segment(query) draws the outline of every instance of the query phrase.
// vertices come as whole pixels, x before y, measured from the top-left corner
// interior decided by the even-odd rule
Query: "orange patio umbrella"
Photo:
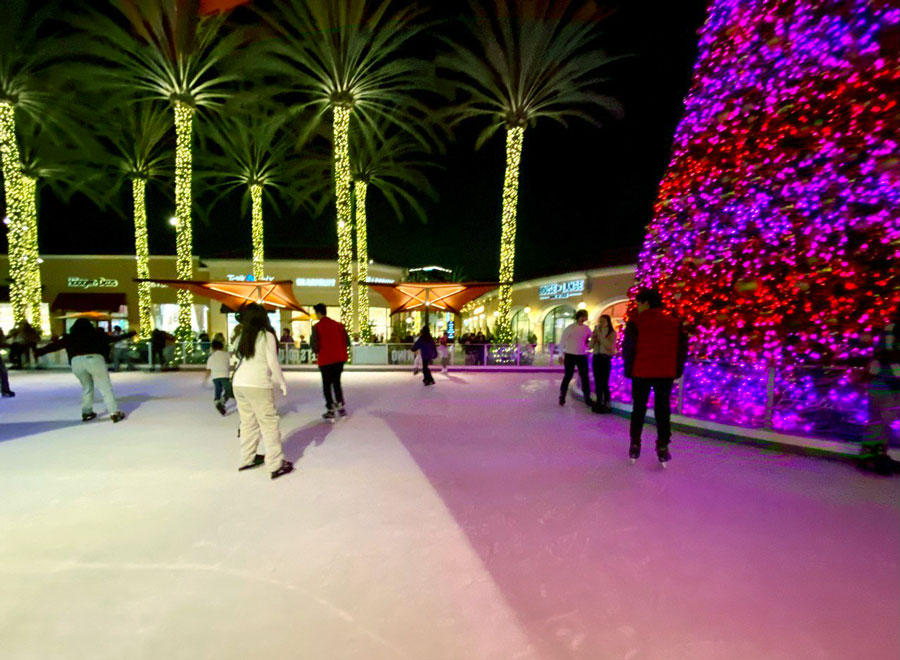
[[[308,316],[308,312],[296,301],[293,292],[293,284],[290,280],[272,281],[199,281],[158,279],[135,279],[136,282],[157,283],[190,291],[197,295],[220,301],[227,307],[235,311],[250,303],[258,303],[268,311],[289,310],[299,312]]]
[[[427,318],[430,311],[448,312],[458,314],[465,304],[496,288],[499,284],[484,282],[450,283],[445,282],[403,282],[386,284],[370,282],[367,286],[379,293],[388,303],[391,309],[391,315],[403,312],[424,310]]]

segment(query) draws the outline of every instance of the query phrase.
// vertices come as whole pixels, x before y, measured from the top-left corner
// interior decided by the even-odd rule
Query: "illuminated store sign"
[[[296,278],[295,285],[299,287],[336,287],[336,279],[322,278]]]
[[[366,281],[368,283],[384,283],[388,284],[390,283],[394,283],[395,279],[378,277],[367,276]]]
[[[115,288],[119,286],[119,280],[103,278],[97,278],[93,279],[87,278],[70,276],[67,281],[70,288],[80,288],[84,289],[95,288]]]
[[[226,278],[229,281],[236,281],[240,282],[251,281],[258,281],[252,274],[244,275],[246,274],[227,274]],[[258,279],[261,281],[273,281],[275,276],[265,276]]]
[[[562,299],[583,295],[585,284],[585,280],[580,280],[572,280],[564,282],[558,282],[544,285],[539,288],[539,297],[541,300]]]

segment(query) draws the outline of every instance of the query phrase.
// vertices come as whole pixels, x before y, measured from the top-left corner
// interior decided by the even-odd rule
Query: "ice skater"
[[[603,414],[610,413],[611,394],[609,384],[612,357],[615,356],[617,335],[613,327],[612,320],[609,315],[604,314],[599,317],[597,325],[593,329],[590,341],[590,347],[593,351],[592,364],[594,379],[595,397],[594,412]]]
[[[588,406],[592,406],[590,383],[588,373],[587,350],[588,342],[591,336],[591,329],[586,323],[588,316],[587,310],[579,309],[575,315],[575,322],[571,324],[564,330],[560,343],[561,352],[560,363],[564,365],[564,376],[560,387],[559,406],[565,405],[568,387],[577,367],[581,383],[585,402]]]
[[[436,384],[430,370],[430,364],[434,361],[438,354],[435,343],[428,326],[423,326],[419,336],[411,349],[419,354],[421,358],[422,369],[423,373],[423,385],[427,387]]]
[[[326,412],[321,416],[328,420],[334,420],[337,415],[344,417],[347,413],[341,380],[344,364],[348,361],[349,353],[350,339],[344,325],[327,316],[327,307],[322,303],[318,303],[313,308],[318,321],[312,330],[311,341],[312,352],[317,356],[317,363],[322,377],[323,391],[326,404]]]
[[[896,471],[900,465],[888,455],[887,450],[892,441],[892,425],[897,418],[900,407],[900,344],[897,340],[900,329],[900,307],[891,314],[876,340],[873,358],[868,365],[865,374],[869,404],[869,423],[861,444],[860,463],[863,468],[882,474],[890,474]]]
[[[441,362],[442,370],[442,374],[447,374],[450,361],[450,350],[448,333],[445,331],[440,338],[437,348],[438,350],[438,356]]]
[[[623,343],[624,376],[632,380],[633,409],[631,414],[629,455],[633,464],[640,457],[641,435],[645,419],[650,391],[654,391],[654,411],[657,430],[657,458],[664,468],[671,459],[669,448],[671,433],[670,421],[671,409],[671,396],[674,380],[682,376],[687,354],[687,337],[680,320],[664,311],[660,294],[654,289],[643,289],[636,295],[637,311],[627,323]]]
[[[0,392],[3,398],[10,398],[15,396],[15,394],[10,388],[8,375],[8,371],[1,355],[0,356]],[[5,335],[1,327],[0,329],[0,348],[4,348],[8,346]]]
[[[226,413],[227,400],[234,398],[230,376],[230,353],[224,350],[224,343],[218,338],[211,341],[211,353],[207,360],[204,378],[204,383],[211,377],[214,387],[214,406],[223,417]]]
[[[77,377],[82,387],[82,422],[94,420],[97,416],[93,409],[95,387],[99,390],[111,419],[115,423],[122,421],[126,416],[124,412],[120,411],[112,389],[106,358],[109,353],[111,342],[116,340],[97,328],[86,317],[75,321],[68,333],[56,341],[36,350],[37,356],[65,349],[67,353],[73,374]],[[135,336],[135,331],[119,336],[119,339]]]
[[[273,385],[278,385],[283,396],[287,396],[287,387],[278,359],[277,338],[264,308],[258,304],[252,303],[242,308],[240,321],[242,328],[237,348],[238,363],[233,376],[233,388],[240,419],[241,464],[238,471],[250,469],[265,463],[273,480],[293,471],[293,464],[284,458],[278,415],[274,401]],[[264,456],[257,453],[261,437],[266,451]]]

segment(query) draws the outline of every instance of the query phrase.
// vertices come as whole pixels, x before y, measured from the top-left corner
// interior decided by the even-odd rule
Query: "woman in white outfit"
[[[236,349],[238,364],[232,380],[234,393],[240,417],[241,463],[239,470],[246,470],[265,463],[273,480],[292,471],[294,465],[283,456],[278,414],[274,402],[273,384],[279,386],[283,395],[287,395],[287,387],[277,356],[277,338],[265,311],[260,305],[251,304],[241,310],[241,331]],[[256,453],[261,437],[265,447],[265,457]]]

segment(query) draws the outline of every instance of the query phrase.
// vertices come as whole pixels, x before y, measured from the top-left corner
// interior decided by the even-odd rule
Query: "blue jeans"
[[[214,401],[217,402],[221,401],[222,403],[226,402],[229,398],[234,398],[231,382],[230,378],[213,378],[214,390]]]

